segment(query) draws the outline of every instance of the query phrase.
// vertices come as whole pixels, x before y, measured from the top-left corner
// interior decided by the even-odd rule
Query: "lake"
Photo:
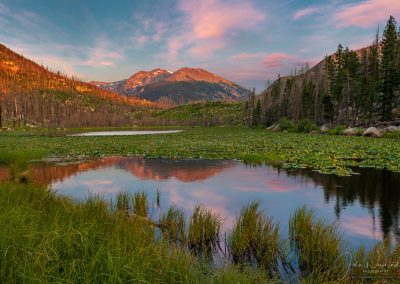
[[[289,217],[296,208],[306,205],[316,210],[317,215],[331,221],[338,221],[343,235],[349,246],[358,247],[361,243],[370,247],[384,236],[389,236],[394,241],[400,241],[399,219],[400,215],[400,174],[370,169],[354,169],[360,174],[349,177],[340,177],[321,174],[306,170],[284,170],[266,166],[253,167],[234,160],[184,160],[150,159],[131,157],[112,157],[102,159],[69,164],[40,163],[33,166],[31,170],[36,181],[48,185],[61,194],[82,200],[90,194],[97,194],[106,199],[115,198],[118,192],[123,191],[129,193],[144,191],[148,195],[150,203],[150,213],[153,218],[157,218],[160,212],[155,203],[157,189],[161,195],[161,210],[165,212],[172,203],[183,209],[189,215],[196,204],[203,204],[223,217],[225,230],[229,230],[243,206],[254,200],[260,201],[264,212],[280,223],[282,235],[286,236]],[[7,169],[3,168],[0,171],[0,179],[7,177]]]

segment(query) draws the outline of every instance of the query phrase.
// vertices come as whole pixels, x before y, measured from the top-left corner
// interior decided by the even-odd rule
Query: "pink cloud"
[[[249,3],[230,3],[219,0],[206,0],[202,1],[192,0],[181,0],[179,3],[179,8],[187,15],[192,26],[192,30],[197,38],[203,39],[216,38],[221,38],[228,32],[235,30],[244,30],[256,27],[259,23],[265,19],[265,16],[258,10]]]
[[[231,60],[235,60],[239,61],[253,59],[259,58],[263,56],[265,54],[263,53],[239,53],[241,54],[234,55],[230,57]]]
[[[294,13],[293,18],[294,20],[298,20],[299,19],[310,15],[313,14],[318,11],[318,8],[314,7],[310,7],[303,9],[299,10]]]
[[[285,53],[273,53],[266,56],[263,61],[263,65],[266,67],[273,68],[280,67],[286,62],[289,60],[291,60],[295,57],[289,55]]]
[[[400,1],[396,0],[368,0],[357,4],[347,5],[341,9],[334,15],[334,19],[339,27],[352,26],[356,26],[364,28],[375,26],[380,22],[385,20],[391,15],[396,16],[400,16]]]
[[[236,35],[237,32],[257,28],[261,22],[265,20],[265,15],[250,3],[246,2],[242,2],[230,3],[224,0],[205,0],[201,1],[193,0],[180,0],[177,5],[178,9],[184,13],[184,20],[176,35],[171,37],[167,41],[167,52],[161,56],[168,61],[175,62],[178,54],[189,53],[186,55],[201,57],[208,57],[218,50],[226,46],[229,38]]]
[[[96,39],[95,46],[88,49],[88,54],[89,58],[85,61],[84,61],[82,65],[92,66],[94,67],[101,66],[106,67],[115,66],[115,63],[123,58],[123,51],[115,48],[109,40],[105,37],[100,37]]]

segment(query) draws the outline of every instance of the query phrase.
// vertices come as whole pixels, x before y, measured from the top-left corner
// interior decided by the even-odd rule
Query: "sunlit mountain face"
[[[228,80],[200,68],[182,68],[174,72],[158,68],[150,71],[139,71],[127,79],[110,83],[94,81],[89,83],[106,90],[113,91],[123,96],[130,97],[137,97],[151,101],[162,102],[170,102],[171,104],[192,102],[208,100],[229,100],[234,101],[247,96],[250,92],[246,89]]]

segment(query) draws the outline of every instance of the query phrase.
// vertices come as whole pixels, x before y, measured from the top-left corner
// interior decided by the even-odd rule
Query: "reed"
[[[132,200],[133,206],[133,213],[138,216],[145,217],[149,216],[148,215],[148,204],[147,195],[143,192],[138,192],[133,195],[133,202]]]
[[[182,246],[186,244],[186,238],[187,240],[186,231],[186,225],[184,212],[180,209],[176,208],[175,206],[171,206],[168,210],[167,213],[163,213],[161,217],[159,222],[162,226],[161,225],[161,230],[163,237],[172,243]]]
[[[117,210],[124,212],[126,212],[126,214],[128,214],[130,209],[131,209],[131,199],[129,195],[127,193],[123,192],[119,192],[117,196],[116,203]]]
[[[253,265],[266,269],[269,272],[271,276],[277,274],[281,254],[280,249],[279,230],[279,226],[273,222],[273,220],[263,215],[263,214],[259,209],[259,202],[253,202],[243,208],[240,215],[236,220],[228,241],[229,245],[229,251],[235,263]]]
[[[344,251],[341,238],[338,232],[338,228],[336,223],[328,224],[325,220],[316,218],[314,211],[304,206],[296,210],[294,214],[290,217],[289,224],[289,236],[292,248],[296,251],[298,258],[297,262],[302,276],[306,279],[313,281],[331,281],[335,279],[339,279],[345,275],[347,270],[346,261],[346,255]]]
[[[219,247],[220,237],[222,225],[223,223],[221,218],[217,214],[213,214],[210,210],[206,208],[202,205],[197,205],[194,209],[193,214],[190,219],[188,233],[188,246],[190,250],[194,252],[198,255],[203,255],[207,257],[211,256],[213,252],[216,252]]]

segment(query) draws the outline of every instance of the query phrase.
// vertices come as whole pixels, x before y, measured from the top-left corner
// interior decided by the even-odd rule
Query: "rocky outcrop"
[[[366,130],[365,130],[362,136],[368,137],[372,137],[379,138],[383,136],[382,132],[378,129],[374,127],[370,127]]]
[[[349,136],[356,136],[358,132],[356,128],[348,128],[344,130],[343,133],[344,135]]]

